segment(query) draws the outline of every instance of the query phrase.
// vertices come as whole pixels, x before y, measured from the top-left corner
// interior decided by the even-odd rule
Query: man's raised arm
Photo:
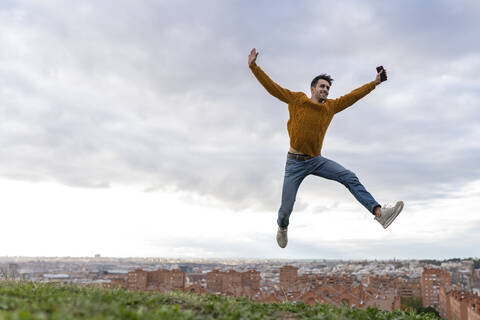
[[[254,75],[257,79],[264,87],[269,93],[282,101],[286,103],[290,103],[293,98],[294,94],[290,91],[280,86],[268,77],[265,73],[260,67],[256,65],[256,60],[258,53],[254,47],[250,53],[248,57],[248,63],[249,67]]]
[[[385,75],[385,81],[386,79],[386,70],[382,70],[378,72],[375,80],[366,84],[339,98],[335,99],[334,112],[337,113],[343,110],[352,105],[357,101],[362,98],[373,90],[378,85],[382,82],[381,76],[383,72]]]

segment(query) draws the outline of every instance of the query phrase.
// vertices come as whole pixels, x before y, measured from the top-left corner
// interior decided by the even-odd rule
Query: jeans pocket
[[[285,175],[287,176],[291,175],[291,174],[299,171],[304,163],[302,161],[291,159],[287,159],[285,167]]]

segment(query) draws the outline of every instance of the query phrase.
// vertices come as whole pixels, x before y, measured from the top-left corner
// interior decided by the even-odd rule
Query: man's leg
[[[288,241],[288,232],[289,218],[292,211],[298,189],[301,183],[308,173],[305,161],[288,159],[285,168],[285,173],[282,194],[282,203],[278,213],[277,223],[279,227],[277,233],[276,239],[278,244],[281,248],[286,248]]]
[[[311,172],[309,173],[322,177],[339,182],[346,186],[347,188],[352,194],[367,210],[373,214],[376,207],[381,207],[378,203],[360,182],[357,176],[351,171],[346,169],[339,164],[321,156],[319,156],[312,159],[311,168]]]
[[[285,170],[284,180],[283,184],[282,193],[282,199],[281,206],[278,212],[278,217],[277,222],[280,228],[284,228],[288,227],[289,223],[289,218],[292,211],[296,199],[296,195],[299,187],[304,178],[308,175],[307,167],[305,161],[295,160],[291,159],[287,159]]]

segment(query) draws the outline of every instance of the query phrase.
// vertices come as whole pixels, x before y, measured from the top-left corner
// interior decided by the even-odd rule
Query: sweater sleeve
[[[289,90],[282,87],[269,78],[267,74],[257,65],[253,62],[250,66],[251,71],[257,79],[268,92],[275,97],[282,101],[286,103],[290,103],[294,97],[294,93]]]
[[[362,98],[369,93],[374,89],[376,85],[375,85],[374,81],[371,82],[366,84],[360,87],[341,97],[334,100],[334,113],[337,113],[343,110],[352,105],[360,99]]]

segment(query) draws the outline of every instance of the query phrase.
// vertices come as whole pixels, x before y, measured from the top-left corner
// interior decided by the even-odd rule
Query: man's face
[[[312,95],[313,96],[319,101],[320,101],[324,102],[328,95],[330,87],[330,85],[327,81],[323,79],[319,79],[317,82],[315,87],[311,87]]]

